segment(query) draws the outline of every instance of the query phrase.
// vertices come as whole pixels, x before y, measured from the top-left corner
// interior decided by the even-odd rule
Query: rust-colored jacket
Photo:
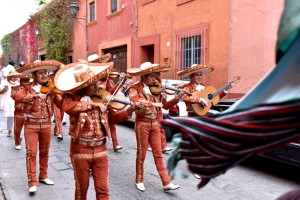
[[[146,94],[143,90],[144,86],[142,82],[140,81],[130,86],[129,93],[130,100],[134,102],[143,101],[147,101],[151,103],[156,103],[161,102],[161,95],[152,95]],[[158,119],[162,119],[162,112],[160,108],[155,108],[154,106],[150,105],[149,104],[149,109],[144,112],[142,111],[136,110],[136,119],[140,118],[144,118],[145,115],[149,115],[154,114],[158,116]],[[163,107],[164,109],[168,109],[174,105],[178,103],[179,99],[177,98],[175,98],[169,101],[163,101]]]
[[[24,107],[23,113],[29,114],[34,118],[50,118],[53,114],[53,100],[51,95],[44,95],[43,99],[36,95],[36,92],[31,88],[37,83],[32,82],[26,83],[25,83],[20,87],[18,91],[13,94],[13,97],[16,103],[23,103]]]
[[[109,123],[114,124],[119,123],[128,119],[129,118],[128,114],[126,110],[118,112],[112,113],[110,111],[106,111],[102,112],[99,108],[94,108],[89,101],[81,101],[82,95],[78,93],[67,93],[63,95],[62,104],[62,108],[68,115],[69,113],[70,121],[69,135],[70,135],[76,138],[92,139],[96,138],[97,139],[101,139],[107,136],[110,139],[110,134]]]

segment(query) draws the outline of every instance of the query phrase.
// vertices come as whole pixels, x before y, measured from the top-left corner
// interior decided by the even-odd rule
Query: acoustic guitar
[[[192,108],[195,113],[200,116],[203,116],[207,114],[212,105],[216,105],[219,101],[220,99],[219,94],[226,90],[230,88],[232,83],[236,83],[240,81],[240,76],[236,76],[235,78],[234,76],[234,80],[228,83],[219,89],[217,91],[214,87],[210,86],[206,87],[203,91],[198,91],[193,93],[192,96],[193,97],[197,98],[201,98],[205,99],[208,103],[208,105],[206,106],[200,103],[192,104]]]

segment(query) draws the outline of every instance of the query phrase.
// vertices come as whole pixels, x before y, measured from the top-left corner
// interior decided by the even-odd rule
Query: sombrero
[[[61,62],[54,60],[48,60],[46,61],[37,61],[29,64],[25,66],[21,67],[15,70],[17,71],[17,72],[25,74],[30,74],[34,72],[35,71],[46,69],[49,72],[55,71],[60,68],[63,64]]]
[[[22,79],[30,79],[32,78],[32,74],[26,74],[20,73],[16,71],[12,71],[7,75],[7,79],[19,78]]]
[[[169,65],[165,65],[153,64],[150,62],[146,62],[142,64],[141,63],[140,68],[132,68],[127,70],[128,75],[131,76],[139,76],[151,73],[158,72],[165,72],[169,70],[170,68],[170,66]]]
[[[64,92],[68,91],[72,91],[76,90],[81,89],[92,84],[96,82],[100,79],[107,77],[108,74],[110,70],[113,66],[113,62],[103,63],[89,63],[75,62],[77,63],[73,63],[66,65],[62,66],[56,73],[54,79],[54,83],[57,89],[58,89]]]
[[[87,60],[88,62],[97,63],[103,63],[108,62],[111,58],[111,54],[109,53],[104,55],[103,54],[100,58],[98,54],[93,54],[89,56],[88,56]]]
[[[207,74],[213,71],[214,70],[214,66],[213,66],[209,64],[193,64],[191,67],[181,71],[177,72],[177,75],[183,77],[187,77],[192,74],[198,72],[202,72],[202,76],[203,74]]]

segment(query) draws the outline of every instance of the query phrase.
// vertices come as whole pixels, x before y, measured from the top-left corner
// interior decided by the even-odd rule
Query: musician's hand
[[[107,107],[102,103],[89,102],[91,103],[89,104],[91,104],[93,108],[97,108],[100,109],[100,110],[102,113],[107,111]]]
[[[121,72],[120,75],[120,79],[122,79],[127,76],[124,72]]]
[[[204,106],[208,106],[208,103],[205,99],[201,98],[200,97],[199,103]]]
[[[185,96],[185,94],[189,96],[191,95],[189,92],[184,89],[180,89],[180,91],[177,96],[178,96],[179,99],[181,99],[184,94]]]
[[[46,98],[46,94],[40,93],[38,93],[33,96],[36,98],[45,99]]]

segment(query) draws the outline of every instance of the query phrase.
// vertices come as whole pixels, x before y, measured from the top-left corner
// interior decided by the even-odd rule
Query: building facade
[[[275,65],[275,45],[277,37],[277,31],[281,14],[284,4],[284,0],[172,0],[77,0],[79,10],[73,20],[73,28],[72,45],[66,56],[66,63],[76,62],[80,59],[85,59],[90,55],[96,53],[100,55],[111,53],[116,68],[123,72],[130,68],[139,67],[142,62],[149,61],[155,63],[169,62],[171,68],[170,73],[163,73],[163,78],[178,79],[177,72],[194,64],[212,64],[215,68],[213,72],[204,76],[204,84],[213,86],[217,89],[234,79],[235,76],[240,76],[241,80],[235,87],[231,89],[229,97],[240,97],[251,89]],[[37,53],[39,58],[43,58],[46,53],[41,42],[37,40]],[[24,25],[15,31],[23,32],[20,30],[29,26]]]

